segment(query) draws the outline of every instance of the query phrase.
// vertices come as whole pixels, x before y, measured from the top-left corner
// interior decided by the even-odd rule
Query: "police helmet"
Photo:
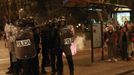
[[[15,25],[18,27],[26,27],[27,25],[27,23],[26,19],[20,19],[16,21]]]
[[[30,27],[34,27],[35,25],[34,18],[31,16],[27,18],[27,22],[28,22],[27,26]]]
[[[53,18],[52,21],[53,23],[57,23],[58,21],[58,19],[57,18]]]
[[[19,18],[20,19],[28,17],[27,16],[27,12],[23,9],[25,8],[22,8],[18,10]]]
[[[62,22],[66,21],[66,20],[65,16],[60,16],[59,18],[59,22],[64,21]]]
[[[47,22],[47,25],[51,25],[52,24],[52,20],[50,18]]]

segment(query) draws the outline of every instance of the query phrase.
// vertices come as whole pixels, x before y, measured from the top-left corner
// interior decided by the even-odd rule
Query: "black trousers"
[[[39,75],[39,64],[38,55],[36,55],[35,58],[32,59],[32,64],[34,65],[31,65],[31,70],[32,68],[33,75]]]
[[[70,47],[70,45],[65,46],[62,48],[64,48],[63,51],[64,52],[69,66],[70,74],[70,75],[74,75],[74,65],[72,57],[72,53]]]
[[[127,43],[122,43],[121,54],[122,60],[128,59],[128,49],[127,51],[128,47]]]
[[[22,74],[23,75],[39,75],[39,67],[38,56],[36,54],[35,58],[28,59],[24,60],[19,60],[18,64],[20,65],[16,65],[18,66],[15,68],[20,68],[18,70],[19,74],[17,72],[17,75]]]
[[[50,60],[52,72],[55,73],[56,71],[56,60],[57,54],[56,49],[52,49],[54,48],[50,49]]]
[[[63,75],[63,65],[62,52],[63,52],[61,48],[57,48],[57,67],[56,65],[57,69],[57,75]]]
[[[15,62],[12,62],[12,67],[13,75],[19,75],[20,73],[21,68],[20,70],[21,65],[19,61]]]
[[[41,68],[42,66],[42,71],[45,70],[44,67],[49,65],[50,63],[49,52],[49,48],[43,47],[46,45],[42,45],[42,58],[43,56],[42,61]]]
[[[12,56],[11,52],[9,52],[10,60],[10,70],[14,69],[13,68],[13,65]]]
[[[70,47],[70,45],[65,45],[67,46],[63,46],[61,50],[62,50],[61,55],[63,51],[64,52],[68,63],[70,74],[70,75],[74,75],[74,65],[72,57],[72,53]],[[58,69],[58,65],[59,67],[60,65],[58,75],[62,75],[63,71],[63,65],[62,56],[60,56],[58,57],[59,61],[58,59],[59,62],[57,66],[57,70]]]
[[[55,73],[56,71],[61,72],[62,66],[62,50],[60,53],[59,49],[60,51],[60,48],[56,49],[58,48],[53,48],[51,49],[50,50],[50,59],[52,72]],[[56,61],[56,59],[57,59],[57,60]],[[57,66],[56,67],[56,65],[57,65]]]

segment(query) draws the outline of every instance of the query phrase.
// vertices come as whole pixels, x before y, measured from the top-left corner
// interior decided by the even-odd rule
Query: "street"
[[[133,60],[129,61],[123,61],[119,59],[119,61],[115,62],[108,62],[104,60],[103,62],[101,59],[101,51],[96,49],[95,48],[94,54],[95,52],[95,59],[94,63],[91,63],[91,59],[90,50],[86,50],[80,51],[72,58],[74,58],[75,70],[75,75],[134,75],[134,62]],[[2,41],[0,41],[0,75],[6,75],[5,72],[6,72],[8,67],[9,67],[9,57],[8,50],[9,49],[5,48],[4,42]],[[69,75],[68,67],[65,57],[64,60],[64,75]],[[47,70],[48,71],[48,75],[50,75],[50,67],[48,67]],[[41,60],[41,56],[39,56],[40,58]],[[106,52],[105,55],[106,57]]]

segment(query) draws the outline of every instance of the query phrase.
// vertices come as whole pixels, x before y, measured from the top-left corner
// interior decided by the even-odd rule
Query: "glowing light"
[[[25,9],[22,8],[18,11],[21,12]]]
[[[78,28],[80,26],[75,26]]]
[[[79,26],[81,26],[80,22],[78,25]]]

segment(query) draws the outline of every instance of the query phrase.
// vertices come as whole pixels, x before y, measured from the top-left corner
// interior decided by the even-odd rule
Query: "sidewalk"
[[[76,56],[78,57],[74,58],[75,66],[75,75],[117,75],[127,71],[134,70],[134,61],[124,61],[120,60],[116,62],[108,62],[104,60],[105,61],[97,61],[92,64],[91,62],[90,64],[90,55],[82,55],[82,57]],[[129,75],[127,74],[121,74],[124,75]],[[134,74],[130,74],[130,75],[134,75]]]

